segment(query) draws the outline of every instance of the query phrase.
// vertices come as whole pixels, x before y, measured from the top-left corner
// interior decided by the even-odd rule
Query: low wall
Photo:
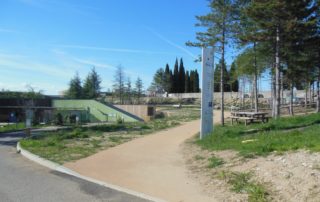
[[[113,105],[116,107],[121,109],[138,117],[144,120],[145,121],[149,121],[154,118],[156,111],[156,107],[153,105]]]
[[[167,95],[169,96],[167,97],[172,98],[183,99],[192,98],[196,98],[200,99],[201,97],[201,93],[172,93]],[[225,99],[240,98],[242,95],[242,93],[240,92],[225,92],[224,95]],[[295,90],[294,93],[294,97],[296,97],[303,98],[305,95],[305,91],[303,90]],[[262,91],[258,93],[261,95],[263,95],[263,98],[271,98],[271,92],[269,91]],[[216,99],[220,99],[221,97],[221,93],[219,92],[214,92],[213,96],[215,100]],[[289,97],[290,95],[290,91],[286,91],[288,90],[284,91],[283,90],[284,97]],[[250,96],[250,93],[243,93],[246,94]]]

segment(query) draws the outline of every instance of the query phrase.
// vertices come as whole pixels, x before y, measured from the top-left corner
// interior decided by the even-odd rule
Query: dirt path
[[[204,193],[199,183],[187,175],[189,174],[183,157],[181,144],[186,140],[191,137],[199,131],[200,121],[196,120],[168,130],[158,132],[152,135],[137,139],[107,150],[103,151],[84,159],[74,162],[65,164],[65,166],[72,169],[81,174],[103,181],[143,193],[169,201],[180,202],[209,201],[211,202],[216,200],[211,196],[211,197]],[[219,111],[215,111],[216,122],[219,122]]]

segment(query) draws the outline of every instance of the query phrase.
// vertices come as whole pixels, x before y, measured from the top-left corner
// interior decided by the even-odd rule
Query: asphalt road
[[[19,133],[4,134],[0,134],[0,202],[58,202],[62,201],[73,202],[79,202],[83,201],[88,202],[102,201],[113,202],[145,202],[146,200],[117,191],[71,176],[47,169],[28,160],[16,153],[16,143],[24,134],[17,132]]]

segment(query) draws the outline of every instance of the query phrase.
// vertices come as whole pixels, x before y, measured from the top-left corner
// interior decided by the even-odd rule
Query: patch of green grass
[[[209,158],[209,163],[208,167],[211,168],[215,168],[220,166],[224,164],[225,163],[223,159],[218,157],[212,156],[213,157]]]
[[[253,125],[248,127],[242,126],[216,126],[212,135],[208,136],[202,140],[196,142],[204,148],[211,150],[235,150],[239,152],[239,154],[245,157],[265,156],[273,152],[278,152],[282,153],[288,151],[302,149],[313,151],[320,151],[320,125],[316,124],[320,119],[320,114],[312,114],[312,115],[296,117],[284,118],[272,121],[270,124],[265,124]],[[257,129],[254,133],[250,131],[253,129]],[[305,128],[297,128],[297,126],[301,126]],[[283,130],[285,129],[290,129],[291,130]],[[307,127],[303,126],[310,125]]]
[[[265,187],[261,184],[253,181],[252,178],[252,173],[248,172],[249,173],[243,172],[224,172],[223,174],[224,178],[227,182],[227,183],[231,185],[231,190],[237,193],[247,193],[248,195],[248,201],[251,202],[263,202],[267,201],[268,192],[267,191]]]
[[[25,124],[23,123],[16,123],[18,124],[14,124],[4,125],[0,127],[0,133],[9,132],[20,130],[25,129]]]

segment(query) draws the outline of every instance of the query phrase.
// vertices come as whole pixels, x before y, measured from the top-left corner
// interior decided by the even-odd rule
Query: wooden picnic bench
[[[238,124],[239,122],[239,120],[245,120],[245,125],[249,124],[247,123],[252,123],[254,121],[260,121],[264,123],[268,122],[269,120],[268,113],[266,112],[231,112],[232,116],[231,117],[232,125],[234,120],[236,120]]]
[[[239,120],[244,120],[246,126],[249,122],[250,123],[253,122],[254,118],[247,117],[235,116],[231,116],[230,119],[231,117],[231,122],[233,126],[234,120],[238,123],[239,123]]]

